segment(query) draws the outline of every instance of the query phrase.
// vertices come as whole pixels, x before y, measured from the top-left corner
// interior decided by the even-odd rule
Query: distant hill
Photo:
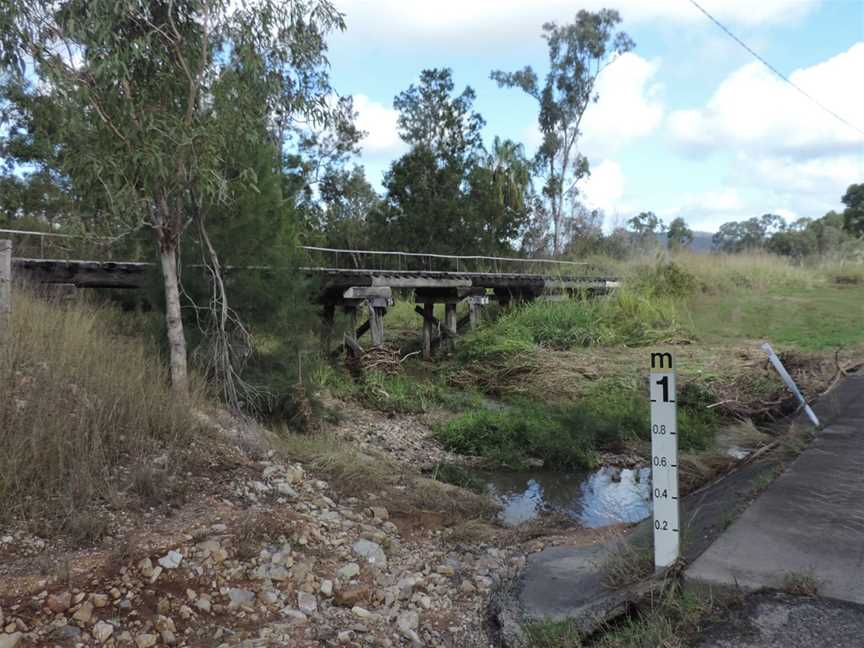
[[[694,252],[699,253],[706,253],[711,251],[713,247],[712,242],[713,232],[694,231],[693,233],[694,239],[689,248]],[[665,245],[667,242],[667,237],[665,233],[658,235],[658,240]]]

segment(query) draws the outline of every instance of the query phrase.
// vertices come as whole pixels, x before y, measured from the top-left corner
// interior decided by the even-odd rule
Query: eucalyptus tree
[[[564,219],[578,195],[577,183],[589,173],[588,159],[579,151],[582,119],[589,105],[599,99],[594,87],[599,74],[618,56],[632,49],[635,45],[626,33],[615,31],[622,18],[616,10],[604,9],[594,13],[580,9],[572,24],[560,25],[550,22],[543,25],[543,37],[548,43],[549,68],[542,83],[530,65],[516,72],[493,71],[490,76],[502,87],[517,87],[535,99],[539,106],[538,125],[543,139],[535,156],[536,171],[546,179],[542,191],[553,230],[553,254],[560,254]]]
[[[192,224],[206,252],[213,291],[212,312],[223,334],[230,315],[217,253],[206,233],[204,205],[219,204],[227,194],[229,180],[255,184],[255,168],[233,169],[231,178],[222,153],[231,139],[261,140],[263,114],[274,130],[299,122],[325,123],[331,113],[325,37],[329,31],[344,29],[343,17],[328,0],[249,0],[240,4],[229,0],[35,0],[6,4],[0,24],[0,61],[8,74],[23,79],[35,74],[34,91],[52,102],[60,116],[53,139],[63,149],[62,172],[100,186],[114,230],[151,229],[162,271],[172,384],[180,395],[188,393],[186,336],[183,327],[178,249]],[[231,92],[238,102],[255,98],[256,110],[223,119],[213,102],[217,92]],[[230,88],[218,89],[225,72],[239,64],[248,74],[234,74]],[[227,350],[223,348],[221,360],[230,363]]]
[[[667,242],[670,249],[677,250],[688,248],[692,243],[694,239],[693,231],[688,227],[686,221],[681,217],[677,217],[671,221],[668,227],[667,236]]]

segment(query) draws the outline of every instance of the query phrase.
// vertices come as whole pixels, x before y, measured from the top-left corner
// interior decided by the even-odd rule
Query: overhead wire
[[[855,125],[821,102],[794,82],[749,46],[705,9],[695,0],[687,0],[731,38],[776,75],[821,109],[858,133],[864,136],[864,130]]]

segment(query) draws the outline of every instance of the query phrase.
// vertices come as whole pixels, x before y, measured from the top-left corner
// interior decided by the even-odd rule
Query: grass
[[[818,596],[819,592],[819,583],[813,573],[788,572],[784,575],[783,584],[783,591],[792,595],[812,597]]]
[[[654,558],[652,546],[638,546],[622,541],[609,555],[603,564],[602,569],[604,586],[610,589],[617,589],[637,582],[650,576],[654,569]]]
[[[636,381],[621,379],[602,379],[592,384],[579,400],[568,403],[547,403],[538,400],[516,399],[502,409],[473,409],[439,426],[436,436],[444,447],[456,453],[484,457],[499,465],[517,469],[525,467],[529,459],[541,460],[548,469],[594,468],[597,464],[597,451],[621,452],[631,442],[648,442],[650,413],[643,386]],[[685,385],[679,396],[679,446],[682,451],[702,451],[712,447],[717,416],[703,405],[712,398],[697,387]]]
[[[475,391],[467,389],[461,390],[454,389],[432,376],[414,376],[406,374],[398,374],[392,375],[379,372],[369,372],[357,379],[352,378],[344,369],[322,364],[317,369],[312,381],[316,386],[328,388],[335,396],[356,401],[372,409],[390,413],[423,413],[440,406],[453,412],[480,405],[481,398]]]
[[[182,449],[196,427],[188,403],[176,400],[169,389],[167,374],[157,349],[140,340],[119,335],[121,315],[110,309],[82,302],[43,299],[15,285],[10,343],[0,346],[0,448],[0,522],[23,516],[39,517],[83,540],[94,540],[104,525],[94,518],[88,520],[90,504],[104,500],[117,488],[153,500],[183,457]],[[126,467],[144,468],[158,454],[169,458],[159,468],[161,476],[154,484],[130,471],[131,477],[124,477]]]
[[[789,346],[808,351],[819,351],[860,344],[864,339],[861,323],[864,318],[864,285],[845,286],[834,284],[826,284],[816,287],[794,287],[781,290],[743,290],[730,293],[698,295],[688,303],[693,330],[698,331],[700,339],[706,342],[718,344],[745,339],[750,340],[768,340],[781,346]]]
[[[581,648],[588,645],[594,648],[683,648],[690,645],[693,639],[698,636],[700,626],[705,619],[717,612],[718,606],[715,601],[703,598],[692,592],[683,591],[678,587],[671,587],[657,595],[650,601],[622,620],[612,622],[591,637],[583,637],[576,622],[570,619],[556,620],[548,619],[528,624],[522,627],[523,640],[520,648]]]

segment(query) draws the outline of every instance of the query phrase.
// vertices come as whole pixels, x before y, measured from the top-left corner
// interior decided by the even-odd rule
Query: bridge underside
[[[300,268],[304,275],[320,280],[320,289],[317,299],[322,307],[322,345],[328,350],[333,333],[335,309],[341,308],[351,316],[352,325],[344,343],[351,349],[360,350],[356,339],[369,330],[374,346],[384,342],[383,319],[389,307],[393,305],[393,290],[400,290],[413,293],[414,300],[418,305],[415,309],[423,319],[423,356],[429,358],[436,338],[450,346],[462,327],[476,325],[481,319],[482,308],[492,300],[505,307],[514,302],[524,302],[540,298],[561,299],[577,294],[602,294],[617,286],[617,279],[608,276],[429,271],[404,271],[365,269],[320,268]],[[12,262],[14,275],[38,283],[91,288],[141,289],[147,285],[147,274],[155,269],[155,264],[140,262],[112,262],[15,258]],[[457,303],[468,302],[469,312],[462,322],[457,320]],[[442,323],[433,316],[435,304],[445,304],[445,317]],[[359,316],[366,309],[369,319],[358,327]],[[237,272],[243,268],[230,268],[226,271]],[[269,272],[275,271],[265,268],[257,268]]]
[[[580,293],[598,294],[607,292],[619,284],[614,278],[601,276],[547,275],[500,273],[425,271],[356,270],[327,268],[305,268],[307,274],[319,277],[322,282],[319,301],[322,305],[322,341],[325,351],[329,351],[336,307],[340,307],[351,316],[350,333],[345,341],[348,348],[359,352],[357,338],[369,330],[374,347],[384,342],[384,316],[393,302],[393,289],[413,291],[415,310],[423,319],[423,356],[430,359],[437,330],[439,339],[450,346],[463,326],[474,326],[481,321],[482,308],[492,300],[505,307],[514,302],[524,302],[540,298],[561,299]],[[468,315],[460,322],[457,317],[457,304],[464,301],[469,305]],[[434,305],[439,303],[445,306],[445,321],[439,322],[434,316]],[[357,324],[360,311],[365,308],[368,312],[368,320],[358,328]]]

